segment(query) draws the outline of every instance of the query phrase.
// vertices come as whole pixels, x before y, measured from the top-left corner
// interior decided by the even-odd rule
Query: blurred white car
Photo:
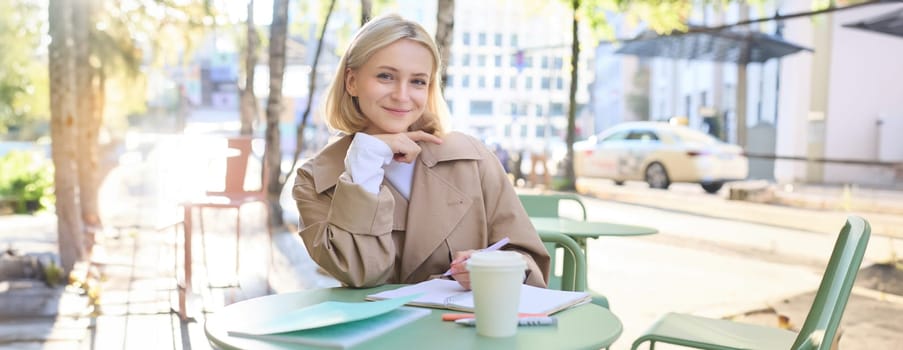
[[[587,139],[574,144],[575,160],[575,171],[578,176],[609,178],[619,185],[628,180],[642,180],[648,183],[650,187],[665,189],[675,182],[699,183],[707,193],[716,193],[726,181],[743,180],[748,176],[748,160],[739,146],[725,143],[705,133],[683,126],[674,125],[664,122],[629,122],[617,125]]]

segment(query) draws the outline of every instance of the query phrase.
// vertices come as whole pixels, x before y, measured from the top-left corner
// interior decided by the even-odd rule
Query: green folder
[[[228,335],[267,341],[273,341],[308,345],[322,347],[349,348],[430,314],[430,310],[401,306],[421,296],[416,294],[374,302],[346,302],[328,301],[280,314],[264,320],[246,324],[238,324],[228,331]]]

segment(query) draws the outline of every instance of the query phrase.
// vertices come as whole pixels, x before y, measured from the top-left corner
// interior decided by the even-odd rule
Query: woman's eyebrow
[[[388,70],[394,72],[399,72],[399,70],[394,67],[390,66],[382,65],[384,66],[379,66],[376,68]],[[416,73],[412,74],[412,76],[419,77],[429,77],[429,74],[420,72],[422,73]]]

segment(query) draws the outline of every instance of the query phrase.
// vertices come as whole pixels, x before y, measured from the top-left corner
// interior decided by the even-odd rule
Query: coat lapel
[[[423,150],[415,167],[410,203],[408,210],[404,248],[405,254],[402,258],[401,281],[405,281],[444,241],[454,230],[473,204],[473,199],[469,198],[465,193],[436,170],[436,164],[444,161],[466,159],[478,159],[479,155],[468,142],[462,147],[451,148],[449,144],[459,144],[447,140],[444,148],[431,144],[421,143]]]

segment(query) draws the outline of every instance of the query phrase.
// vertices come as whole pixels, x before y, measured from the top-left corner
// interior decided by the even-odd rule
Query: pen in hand
[[[501,248],[509,242],[509,238],[508,237],[504,237],[504,238],[484,249],[478,251],[493,251],[497,250]],[[451,276],[452,274],[451,267],[449,270],[445,272],[442,276],[443,277]]]

